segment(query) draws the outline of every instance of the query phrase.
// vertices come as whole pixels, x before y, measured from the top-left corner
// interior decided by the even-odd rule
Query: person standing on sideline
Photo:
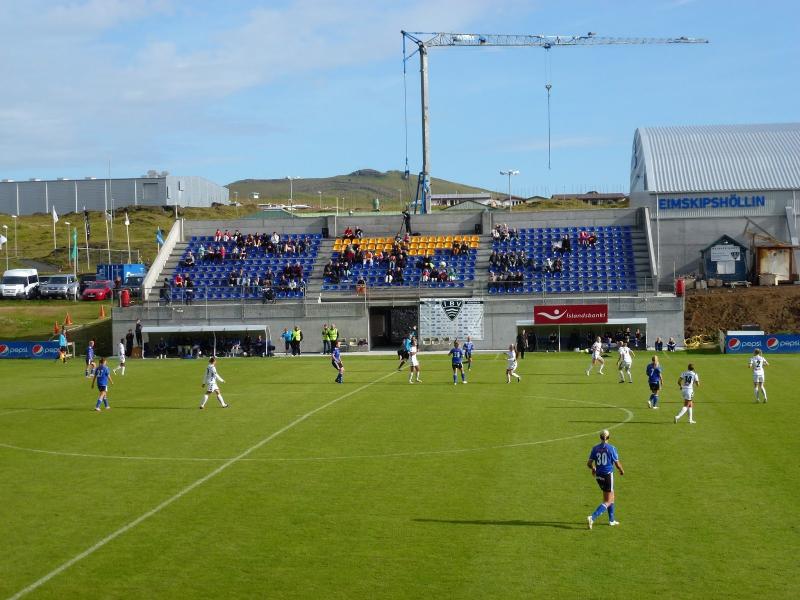
[[[472,356],[474,351],[474,344],[471,339],[471,336],[467,336],[466,341],[463,346],[464,358],[466,362],[468,367],[467,371],[471,371],[472,360]]]
[[[329,354],[331,350],[330,347],[329,332],[328,323],[323,324],[321,335],[323,348],[321,353],[324,355]]]
[[[285,345],[285,356],[289,356],[291,348],[292,338],[292,332],[287,329],[289,328],[285,328],[281,336],[284,341]]]
[[[217,359],[211,356],[206,370],[202,387],[204,387],[206,391],[203,397],[199,408],[203,410],[210,394],[214,393],[219,401],[222,408],[227,408],[229,405],[225,403],[220,390],[217,384],[218,381],[224,383],[224,379],[218,374],[215,364]]]
[[[300,345],[302,340],[302,331],[296,325],[291,333],[292,335],[291,343],[292,355],[299,356],[301,353],[301,349]]]
[[[62,326],[59,332],[58,338],[59,352],[57,360],[61,360],[62,364],[66,364],[68,348],[67,344],[68,344],[66,336],[64,327]]]
[[[453,346],[448,353],[451,357],[451,364],[453,372],[453,381],[454,385],[457,385],[457,375],[460,371],[462,382],[463,384],[467,384],[466,376],[463,369],[462,358],[463,360],[463,350],[459,347],[459,343],[457,340],[453,342]]]
[[[516,372],[517,365],[516,354],[514,349],[514,345],[510,345],[507,354],[507,358],[506,377],[507,383],[510,383],[512,376],[515,377],[518,383],[521,382],[521,378]]]
[[[632,365],[632,361],[634,357],[634,353],[625,341],[621,341],[618,348],[619,357],[617,366],[619,371],[620,378],[619,383],[625,383],[625,373],[627,373],[629,379],[629,383],[633,383],[632,378],[632,373],[631,369]]]
[[[659,393],[663,385],[662,369],[657,356],[653,356],[650,363],[646,366],[646,372],[648,379],[648,383],[650,387],[651,393],[648,403],[648,407],[654,409],[658,409]]]
[[[525,352],[527,348],[528,343],[526,331],[524,329],[517,333],[516,342],[516,353],[520,359],[524,359]]]
[[[331,354],[331,364],[333,368],[337,370],[338,373],[334,383],[340,384],[343,383],[344,368],[341,356],[340,344],[338,340],[333,341],[333,348]]]
[[[142,327],[141,320],[137,319],[134,330],[135,334],[136,345],[140,348],[140,356],[143,360],[144,356],[144,352],[142,331]]]
[[[684,401],[684,405],[679,413],[674,418],[674,423],[677,423],[680,418],[688,411],[690,424],[695,424],[693,417],[693,400],[694,388],[700,386],[700,380],[699,376],[694,370],[693,364],[689,363],[687,370],[680,375],[677,381]]]
[[[765,377],[764,366],[770,365],[762,353],[761,349],[755,349],[753,357],[750,358],[749,365],[753,372],[754,392],[755,403],[759,403],[759,391],[763,392],[763,402],[767,404],[767,393],[764,385]]]
[[[587,519],[587,527],[591,530],[596,520],[607,510],[610,526],[616,526],[620,523],[615,519],[614,466],[618,471],[620,476],[624,476],[624,470],[620,462],[617,448],[607,443],[611,433],[607,430],[603,430],[600,434],[601,443],[591,449],[587,465],[603,493],[603,501]]]
[[[113,384],[108,366],[107,366],[105,358],[101,358],[98,367],[94,371],[91,386],[93,390],[96,381],[99,394],[95,408],[96,411],[101,411],[101,402],[105,407],[108,411],[110,408],[107,396],[107,389],[110,384]]]
[[[603,375],[604,374],[603,370],[605,362],[602,356],[602,342],[600,337],[598,336],[590,349],[592,356],[590,365],[585,374],[589,376],[593,370],[594,366],[599,364],[599,374]]]
[[[113,374],[116,374],[119,369],[123,377],[125,375],[126,357],[125,351],[126,349],[124,339],[120,339],[118,346],[118,353],[119,365],[112,370]]]
[[[416,373],[416,382],[421,383],[420,376],[420,365],[418,357],[418,351],[417,340],[412,337],[410,349],[409,353],[410,359],[409,384],[413,383],[414,374]]]
[[[89,378],[94,375],[95,367],[94,357],[95,358],[94,340],[90,340],[87,347],[86,352],[86,359],[85,377]]]
[[[339,337],[339,332],[334,323],[331,323],[328,329],[328,352],[332,353],[333,344]]]
[[[130,356],[132,353],[134,342],[134,337],[133,330],[129,329],[125,337],[126,345],[126,355]]]

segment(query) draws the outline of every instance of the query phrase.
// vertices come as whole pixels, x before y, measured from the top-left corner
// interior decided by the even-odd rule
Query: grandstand
[[[409,237],[409,241],[397,243],[394,237],[371,237],[355,240],[351,243],[340,238],[334,243],[331,260],[335,263],[341,259],[349,244],[363,253],[391,255],[394,250],[401,250],[407,254],[406,266],[400,269],[402,278],[393,277],[387,281],[388,260],[374,261],[370,264],[355,260],[346,278],[325,276],[321,287],[322,291],[341,291],[354,290],[360,285],[370,287],[413,287],[433,289],[460,289],[475,279],[475,264],[479,246],[479,235],[456,235],[443,236],[427,235]],[[432,276],[436,272],[443,273],[442,279]],[[429,268],[425,266],[426,257],[430,259]],[[458,252],[453,252],[454,244],[458,247]]]
[[[551,227],[520,229],[512,237],[492,242],[492,250],[499,256],[525,256],[519,263],[510,265],[489,264],[490,276],[504,271],[521,273],[521,280],[497,281],[490,279],[488,288],[489,294],[590,293],[635,292],[637,288],[633,238],[630,226],[601,226],[591,231],[597,238],[593,244],[581,244],[579,227]],[[548,266],[548,260],[560,262],[556,271]],[[569,240],[568,251],[560,251],[563,239]],[[557,244],[560,250],[553,250]]]
[[[418,321],[421,307],[435,298],[479,302],[485,334],[480,345],[489,348],[507,347],[509,333],[520,327],[553,327],[533,322],[533,306],[602,303],[608,306],[608,324],[641,327],[649,338],[681,336],[683,315],[682,299],[654,290],[655,256],[647,209],[619,209],[597,211],[555,211],[544,213],[499,213],[488,211],[446,211],[412,218],[412,236],[397,236],[403,219],[400,215],[328,216],[246,219],[227,221],[176,221],[144,282],[145,301],[140,305],[114,309],[114,337],[119,337],[138,319],[161,332],[233,331],[256,326],[274,339],[284,327],[298,325],[307,332],[319,331],[324,323],[334,322],[348,341],[367,339],[370,347],[392,345],[399,331]],[[264,244],[247,248],[246,257],[233,258],[235,242],[224,242],[225,258],[199,259],[200,246],[220,246],[213,239],[216,229],[239,230],[245,238],[277,231],[282,241],[305,242],[305,247],[288,252],[269,250]],[[489,262],[493,252],[524,252],[528,261],[521,270],[521,283],[497,285],[493,280],[498,268]],[[178,273],[194,281],[194,303],[188,303],[183,288],[170,289],[168,304],[159,294],[165,279],[172,282]],[[566,236],[570,239],[571,252],[561,253],[562,267],[560,274],[540,268],[547,258],[557,256],[552,244]],[[407,253],[400,277],[385,278],[389,265],[377,253],[398,256],[400,247]],[[287,264],[300,270],[292,275],[303,284],[288,290],[280,281]],[[332,276],[327,266],[342,261],[347,253],[350,260],[347,269]],[[267,273],[275,302],[265,302],[261,278]],[[352,241],[336,236],[349,227],[362,230],[362,237]],[[583,229],[598,236],[593,246],[580,246],[579,237]],[[318,335],[308,336],[305,348],[316,353],[322,348]],[[498,239],[490,233],[498,227],[516,231],[506,239]],[[356,257],[355,244],[360,252],[372,253],[372,263]],[[191,266],[183,266],[190,251],[197,261]]]

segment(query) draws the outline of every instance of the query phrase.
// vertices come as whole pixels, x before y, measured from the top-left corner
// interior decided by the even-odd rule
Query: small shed
[[[701,251],[701,272],[705,279],[715,278],[727,282],[749,281],[749,271],[747,257],[748,249],[744,246],[729,236],[724,235]]]

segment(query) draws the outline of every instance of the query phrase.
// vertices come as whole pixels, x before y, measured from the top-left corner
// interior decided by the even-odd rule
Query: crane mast
[[[461,33],[430,33],[401,31],[403,42],[404,63],[418,53],[420,66],[421,105],[422,119],[422,170],[419,175],[415,204],[421,213],[430,212],[430,128],[428,74],[428,49],[436,47],[538,47],[548,50],[555,47],[568,46],[632,45],[673,44],[701,44],[708,43],[707,39],[683,37],[672,38],[630,37],[601,37],[592,32],[582,35],[524,35]],[[406,40],[410,43],[413,51],[406,53]]]

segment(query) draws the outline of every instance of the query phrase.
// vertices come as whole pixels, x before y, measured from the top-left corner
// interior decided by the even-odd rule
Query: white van
[[[4,298],[24,298],[28,299],[38,295],[39,278],[37,269],[12,269],[4,272],[0,286],[0,296]]]

